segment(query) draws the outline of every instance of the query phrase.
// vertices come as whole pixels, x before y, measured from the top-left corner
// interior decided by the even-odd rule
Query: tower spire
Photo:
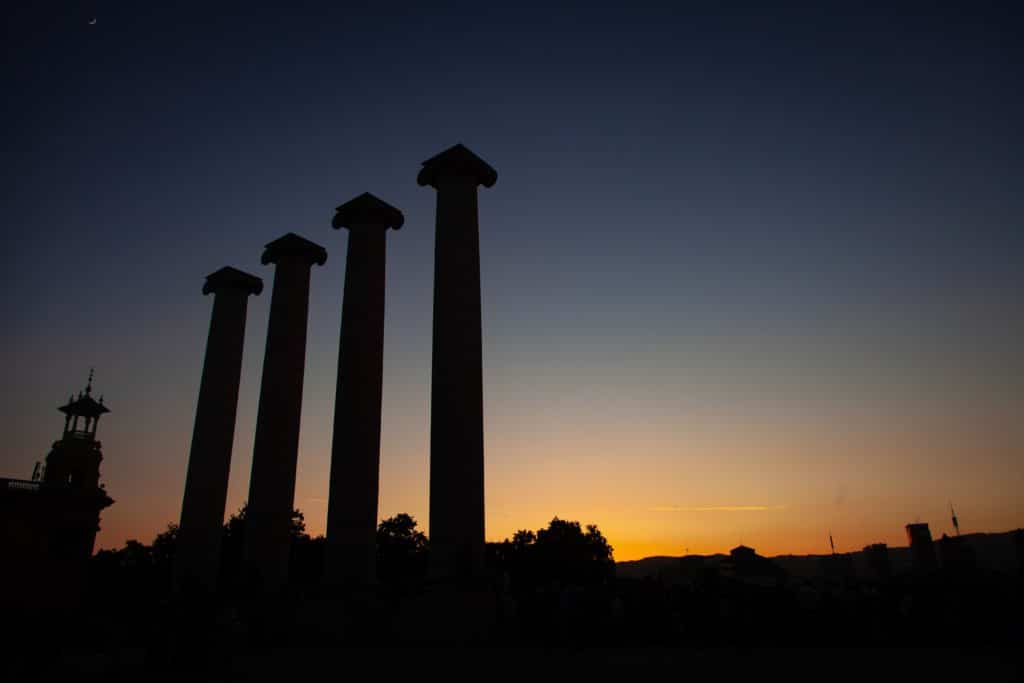
[[[832,533],[830,529],[829,534],[829,538],[831,549],[832,554],[834,555],[836,554]]]
[[[951,516],[953,525],[957,536],[961,535],[960,534],[958,519],[955,513],[952,503],[950,501]]]
[[[94,374],[94,368],[90,368],[87,384],[85,391],[86,396],[91,395],[92,385]]]

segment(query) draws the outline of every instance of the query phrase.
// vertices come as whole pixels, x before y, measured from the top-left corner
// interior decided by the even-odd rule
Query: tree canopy
[[[548,526],[535,532],[523,529],[516,532],[511,539],[489,546],[491,561],[499,571],[507,572],[514,583],[522,588],[556,581],[563,584],[575,584],[582,585],[600,582],[614,575],[613,550],[596,525],[591,524],[584,527],[577,521],[562,520],[555,516]]]
[[[417,529],[417,522],[413,517],[405,513],[400,513],[392,517],[382,520],[378,526],[376,537],[377,576],[381,582],[394,585],[408,585],[424,579],[428,560],[429,544],[426,535]]]
[[[490,567],[496,574],[507,576],[518,590],[553,584],[581,586],[599,584],[614,576],[613,550],[596,525],[555,518],[545,527],[534,531],[523,529],[516,531],[510,539],[487,545]],[[93,566],[97,578],[103,582],[115,582],[136,590],[159,593],[169,589],[178,531],[177,525],[170,524],[148,546],[131,539],[122,549],[97,553]],[[429,556],[429,539],[410,514],[400,513],[380,521],[376,533],[377,578],[382,583],[404,589],[422,582],[426,578]],[[304,514],[294,509],[291,520],[291,583],[315,586],[322,576],[325,541],[324,537],[311,538],[306,532]],[[236,584],[241,573],[248,505],[244,505],[230,516],[224,525],[219,584],[226,589]]]

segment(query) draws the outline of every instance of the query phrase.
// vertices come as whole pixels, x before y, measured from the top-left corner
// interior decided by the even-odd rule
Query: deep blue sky
[[[808,544],[796,519],[827,512],[840,524],[850,516],[835,501],[879,505],[886,517],[849,522],[851,538],[897,538],[906,516],[939,514],[950,497],[973,501],[979,525],[1019,527],[1022,438],[1024,310],[1022,23],[1011,2],[861,6],[830,2],[767,8],[767,3],[629,4],[345,3],[175,3],[34,3],[5,17],[3,198],[6,248],[0,306],[8,429],[3,476],[26,476],[60,429],[56,405],[83,384],[90,366],[114,411],[102,428],[107,486],[118,503],[106,513],[101,544],[148,536],[178,515],[210,303],[200,295],[203,276],[228,263],[272,280],[259,258],[263,244],[291,230],[326,246],[330,259],[314,273],[298,504],[322,530],[346,236],[329,228],[334,206],[368,190],[405,211],[406,227],[389,237],[382,515],[407,510],[425,521],[434,192],[414,183],[419,162],[461,141],[499,170],[498,185],[481,193],[489,537],[557,515],[591,517],[624,548],[694,546],[706,521],[646,514],[607,482],[616,481],[657,507],[766,505],[797,512],[764,522],[720,522],[722,548],[741,533],[771,550],[801,550]],[[244,500],[270,289],[251,304],[230,507]],[[869,453],[891,471],[856,488]],[[929,472],[910,506],[899,482]],[[910,441],[880,453],[905,430]],[[865,441],[849,453],[850,432]]]

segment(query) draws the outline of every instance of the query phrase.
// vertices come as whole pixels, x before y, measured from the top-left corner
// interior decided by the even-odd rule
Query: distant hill
[[[637,560],[616,562],[616,573],[617,577],[640,579],[648,577],[657,577],[662,571],[678,567],[682,557],[662,556],[653,556]]]
[[[979,568],[993,571],[1016,572],[1019,566],[1013,531],[997,533],[978,533],[966,534],[960,537],[974,550]],[[615,563],[618,577],[638,579],[647,577],[656,578],[664,572],[677,570],[684,557],[654,556],[638,560]],[[793,577],[806,578],[818,576],[821,571],[821,560],[828,555],[782,555],[769,558]],[[910,549],[906,547],[889,547],[890,566],[894,575],[904,574],[910,571],[911,565]],[[690,555],[685,557],[694,560],[702,560],[706,565],[716,566],[728,557],[725,553],[706,556]],[[866,574],[866,563],[861,550],[848,554],[852,557],[857,574]]]

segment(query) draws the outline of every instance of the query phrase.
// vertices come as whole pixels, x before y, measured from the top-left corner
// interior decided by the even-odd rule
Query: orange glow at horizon
[[[726,420],[692,418],[686,422],[607,423],[588,430],[538,419],[538,428],[528,433],[498,419],[488,434],[486,539],[499,542],[519,529],[541,529],[554,517],[597,525],[614,549],[618,562],[649,556],[722,553],[742,543],[765,555],[827,553],[829,529],[840,551],[854,551],[874,542],[905,546],[904,524],[918,520],[930,523],[934,537],[951,532],[947,500],[955,499],[964,531],[1002,531],[1022,526],[1021,509],[1013,503],[1022,481],[1014,463],[1015,428],[927,420],[917,423],[874,420],[858,425],[749,422],[741,426]],[[111,467],[104,480],[117,503],[104,513],[97,548],[119,547],[129,537],[146,542],[178,517],[186,458],[184,438],[176,436],[178,456],[157,494],[132,491]],[[380,518],[406,511],[429,531],[427,488],[430,460],[419,451],[428,431],[424,423],[419,431],[386,430],[382,452]],[[324,534],[330,434],[310,431],[303,434],[295,505],[304,513],[309,534]],[[227,514],[239,509],[247,490],[251,436],[239,429]],[[981,449],[989,462],[1005,464],[997,476],[973,466],[969,455]],[[110,455],[127,449],[104,446]],[[923,466],[920,453],[927,453],[930,466]]]

